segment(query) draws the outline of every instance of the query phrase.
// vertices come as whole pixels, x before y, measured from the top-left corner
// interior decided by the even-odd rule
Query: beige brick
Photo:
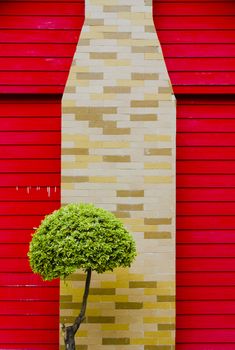
[[[91,59],[117,59],[117,53],[111,52],[92,52],[89,54]]]
[[[124,6],[126,5],[122,6],[121,5],[115,6],[109,6],[105,5],[103,9],[104,13],[107,12],[109,13],[112,12],[116,13],[121,12],[126,13],[130,13],[131,9],[131,6]]]
[[[132,73],[132,79],[135,80],[143,80],[141,81],[148,80],[158,80],[159,78],[159,74],[155,73]]]

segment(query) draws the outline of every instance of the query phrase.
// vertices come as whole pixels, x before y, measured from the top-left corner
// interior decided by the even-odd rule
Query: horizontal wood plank
[[[40,174],[40,180],[38,174],[8,174],[7,177],[3,174],[0,174],[1,185],[4,187],[0,187],[0,194],[1,202],[19,202],[23,201],[32,202],[38,201],[42,202],[46,201],[53,201],[60,202],[60,173],[56,174]]]
[[[195,243],[192,239],[188,244],[180,244],[180,242],[177,246],[177,253],[179,257],[184,258],[188,257],[189,258],[194,258],[192,257],[201,258],[217,258],[215,257],[222,258],[230,258],[234,257],[235,248],[235,244],[228,243],[226,244],[221,243],[219,244],[215,244],[210,242],[206,242],[199,244]],[[217,263],[219,263],[219,259]]]
[[[188,257],[184,258],[180,258],[176,260],[177,271],[184,272],[226,272],[230,271],[235,272],[235,257],[217,257],[219,258],[213,257],[212,258],[205,256],[207,257],[193,257],[189,259]],[[235,299],[234,288],[230,288],[218,287],[220,293],[214,293],[210,288],[204,287],[201,294],[197,294],[198,290],[196,288],[194,293],[191,293],[191,297],[195,299],[192,300],[204,299],[209,299],[207,300],[215,299],[219,299],[223,300],[228,299]],[[185,300],[191,300],[187,298],[189,297],[185,295]]]
[[[191,329],[193,330],[183,330],[185,331],[178,330],[177,333],[176,338],[178,342],[188,342],[197,343],[208,342],[212,343],[223,342],[225,345],[225,349],[226,347],[226,343],[234,343],[235,346],[235,330],[233,329],[215,329],[217,330],[207,329],[195,330]]]
[[[0,43],[42,43],[46,44],[53,43],[57,43],[66,44],[71,43],[75,45],[77,44],[80,33],[78,30],[65,30],[61,29],[57,30],[53,29],[54,30],[46,29],[41,30],[35,29],[19,29],[1,29]],[[13,62],[17,65],[17,61]],[[24,59],[27,60],[27,58]]]
[[[177,243],[180,244],[182,243],[195,244],[195,245],[199,243],[206,244],[206,243],[215,244],[219,244],[224,243],[228,244],[235,243],[235,238],[234,231],[233,229],[229,230],[216,229],[212,230],[207,230],[203,229],[205,230],[177,230]]]
[[[23,145],[16,147],[13,145],[0,145],[0,159],[60,159],[61,153],[61,149],[60,145],[51,146],[49,145]],[[47,123],[45,120],[43,124],[41,127],[48,128],[51,123]],[[53,127],[56,128],[56,124],[53,124]],[[34,129],[36,126],[34,121],[34,123]],[[9,122],[9,117],[8,119],[8,124]],[[15,125],[14,123],[14,127],[16,127]]]
[[[53,326],[58,325],[59,320],[59,316],[37,315],[18,315],[17,317],[14,315],[4,315],[0,316],[0,329],[12,329],[10,328],[17,329],[54,329],[54,330],[59,327],[53,328]],[[15,344],[14,347],[15,349],[15,346],[21,346],[21,350],[22,349],[22,345],[18,344],[19,345]],[[41,290],[46,290],[46,288],[37,290],[39,291],[39,294]],[[49,291],[49,287],[47,290]],[[55,293],[55,289],[51,289],[54,290]],[[48,347],[45,348],[48,349]]]
[[[84,21],[83,16],[78,14],[77,16],[73,15],[74,16],[55,16],[41,15],[35,16],[17,15],[1,16],[0,25],[0,29],[36,29],[40,30],[47,29],[45,30],[51,29],[51,30],[55,29],[66,30],[81,30]]]
[[[176,277],[178,286],[202,286],[206,287],[215,286],[235,286],[235,276],[234,272],[213,272],[178,272]],[[225,313],[228,314],[233,314],[235,313],[233,304],[235,304],[234,302],[227,302],[224,300],[220,302],[217,309],[215,301],[207,304],[211,311],[202,308],[202,310],[198,313],[204,314],[208,313],[221,314]],[[179,304],[179,308],[178,313],[181,314],[185,314],[185,310],[184,306],[183,302]],[[202,305],[206,304],[206,302],[195,301],[194,305],[199,304],[197,305]],[[223,302],[225,305],[225,309],[223,312]],[[196,310],[194,314],[197,314]],[[230,310],[229,306],[232,307]],[[189,312],[190,314],[194,312]],[[183,307],[181,310],[181,306]]]
[[[230,160],[234,160],[235,158],[235,147],[231,147],[227,146],[223,147],[211,146],[193,146],[189,147],[179,146],[176,151],[178,161],[179,160]],[[186,125],[185,128],[187,127]]]
[[[180,30],[184,29],[199,30],[203,29],[206,30],[213,30],[211,29],[219,30],[224,29],[231,30],[235,29],[234,17],[232,14],[224,16],[208,15],[198,15],[186,16],[180,15],[174,16],[168,13],[167,16],[156,16],[155,20],[157,28],[161,29],[170,30]]]
[[[213,317],[210,316],[212,315],[179,315],[177,318],[177,329],[188,329],[192,328],[197,329],[212,329],[210,328],[217,329],[230,328],[234,329],[235,321],[235,315],[213,315]],[[201,292],[202,288],[198,287],[194,288],[200,292]],[[182,293],[186,293],[187,295],[187,289],[182,289]],[[211,287],[211,292],[213,289],[217,290],[217,287]]]
[[[199,202],[178,202],[177,205],[177,215],[183,216],[192,215],[199,216],[197,215],[204,216],[217,215],[226,216],[235,215],[235,201],[233,202],[220,202],[218,199],[218,202],[208,202],[204,200],[205,201]]]
[[[58,279],[48,282],[43,281],[40,276],[32,273],[6,273],[2,272],[4,273],[0,273],[0,287],[9,287],[11,286],[16,287],[25,286],[38,288],[36,287],[43,287],[48,288],[55,287],[55,288],[59,286],[59,281]],[[13,310],[8,314],[18,314],[14,312],[14,305],[23,311],[25,306],[27,302],[21,303],[24,305],[20,305],[21,301],[18,300],[13,303],[9,302],[5,305],[5,301],[0,301],[0,314],[7,314],[6,309]],[[49,306],[50,302],[42,302],[44,303],[37,302],[34,308],[40,311],[40,304],[48,308],[48,310],[44,313],[42,309],[41,312],[37,312],[37,314],[50,314],[50,307]],[[55,310],[59,310],[59,306],[56,301],[52,303],[52,307],[53,311],[51,314],[55,314]],[[30,305],[28,305],[25,311],[30,309]],[[33,309],[34,302],[30,302],[31,305]],[[20,312],[20,314],[25,314],[24,312]],[[55,293],[59,293],[56,290]],[[30,310],[29,313],[30,315]]]
[[[54,198],[58,199],[58,195],[61,181],[60,171],[57,173],[41,173],[39,177],[37,173],[25,173],[15,174],[11,173],[6,176],[5,174],[0,174],[0,183],[1,185],[0,190],[0,194],[5,195],[4,200],[7,201],[12,201],[12,198],[7,196],[7,194],[12,194],[15,201],[16,200],[25,200],[28,196],[28,200],[40,199],[45,200]]]
[[[183,16],[181,15],[188,16],[193,16],[197,15],[202,16],[211,16],[215,15],[220,16],[235,15],[235,8],[234,3],[225,1],[214,2],[213,7],[210,2],[206,1],[202,2],[196,1],[184,1],[172,2],[170,3],[158,1],[160,2],[155,2],[154,11],[154,15],[161,16]]]
[[[59,295],[59,291],[56,286],[52,287],[46,287],[48,288],[43,287],[15,286],[14,287],[10,286],[0,287],[0,297],[2,301],[39,301],[59,301],[60,296]],[[36,317],[32,317],[32,321],[35,323],[30,326],[30,322],[27,322],[26,317],[24,319],[25,324],[28,324],[28,328],[35,328],[40,328],[40,322],[40,318],[42,321],[42,315],[37,322]],[[3,325],[2,320],[0,316],[0,328],[8,328],[7,324]],[[18,329],[23,328],[21,324],[17,324],[14,328]],[[9,264],[13,264],[17,259],[9,259]],[[51,323],[48,328],[52,328],[56,326],[55,324]],[[48,319],[55,320],[55,317],[51,317],[47,316],[46,320]],[[24,261],[27,259],[18,259],[18,262],[22,260]],[[41,327],[45,327],[41,324]],[[2,263],[2,258],[1,261]]]
[[[14,1],[8,1],[7,6],[1,5],[1,16],[6,16],[13,15],[20,16],[18,15],[38,16],[42,15],[43,16],[49,15],[56,16],[76,16],[74,15],[83,16],[84,14],[84,6],[83,2],[74,1],[60,2],[58,1],[55,7],[55,3],[47,1],[48,2],[42,1],[22,1],[18,2]]]

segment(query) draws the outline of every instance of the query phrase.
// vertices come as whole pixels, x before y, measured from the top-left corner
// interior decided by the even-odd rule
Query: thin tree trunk
[[[75,320],[73,325],[71,326],[67,326],[67,327],[63,324],[62,329],[64,333],[64,340],[66,348],[66,350],[75,350],[75,335],[84,319],[85,319],[85,314],[87,305],[87,301],[89,293],[90,284],[91,278],[91,269],[88,269],[87,272],[85,287],[83,297],[82,304],[80,312],[78,316]]]

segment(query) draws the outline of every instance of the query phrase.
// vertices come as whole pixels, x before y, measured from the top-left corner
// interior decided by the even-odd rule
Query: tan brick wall
[[[62,203],[91,202],[115,213],[133,234],[137,243],[138,255],[136,261],[129,270],[119,269],[113,272],[100,275],[93,274],[86,323],[82,325],[77,342],[80,349],[115,349],[169,350],[174,348],[174,334],[175,308],[174,304],[175,286],[175,122],[176,116],[175,101],[152,19],[152,2],[148,0],[86,0],[86,19],[71,69],[63,99],[63,126]],[[84,284],[84,275],[79,271],[65,284],[61,284],[61,316],[63,321],[71,322],[78,313]]]

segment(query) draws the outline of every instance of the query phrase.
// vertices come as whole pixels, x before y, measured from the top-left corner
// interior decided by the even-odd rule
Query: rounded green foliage
[[[86,271],[90,268],[94,271],[101,273],[121,266],[126,267],[130,266],[136,255],[136,250],[135,243],[131,235],[125,228],[120,220],[116,218],[113,214],[101,208],[97,208],[91,204],[69,204],[46,216],[34,234],[30,246],[28,255],[33,272],[40,274],[44,280],[51,280],[59,277],[64,278],[79,268]]]

